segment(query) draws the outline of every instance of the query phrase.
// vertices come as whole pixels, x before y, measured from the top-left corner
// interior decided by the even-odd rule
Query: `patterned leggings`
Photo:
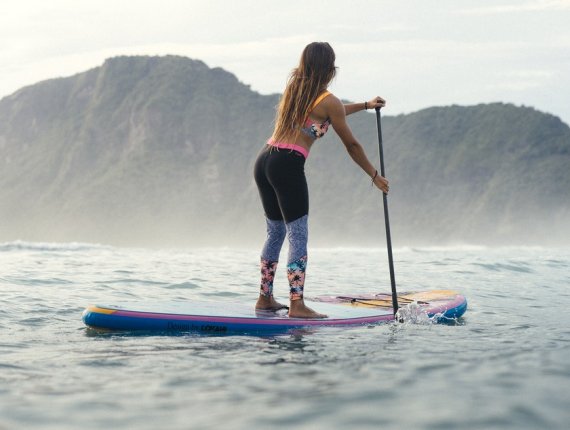
[[[308,189],[304,171],[305,158],[302,154],[294,150],[283,149],[279,150],[266,146],[259,155],[255,164],[254,175],[266,216],[267,232],[267,238],[261,254],[261,279],[260,294],[264,296],[272,296],[273,281],[282,245],[286,236],[289,242],[289,251],[287,269],[291,300],[302,299],[307,261],[308,217]]]

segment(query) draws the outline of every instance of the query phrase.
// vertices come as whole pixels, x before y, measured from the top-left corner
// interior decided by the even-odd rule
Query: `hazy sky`
[[[255,0],[163,0],[159,1],[139,0],[21,0],[17,2],[4,2],[0,19],[0,98],[10,94],[19,88],[48,78],[71,75],[99,65],[108,57],[127,54],[161,55],[176,54],[202,60],[212,67],[219,66],[235,74],[243,82],[263,94],[281,92],[290,69],[294,67],[304,46],[312,40],[329,41],[336,51],[339,73],[331,89],[340,97],[358,101],[382,94],[388,101],[387,114],[404,113],[435,105],[472,104],[500,101],[530,106],[559,116],[570,124],[570,0],[474,0],[365,0],[285,1]]]

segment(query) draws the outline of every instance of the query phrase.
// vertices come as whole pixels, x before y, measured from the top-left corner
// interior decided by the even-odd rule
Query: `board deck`
[[[413,303],[417,304],[424,313],[431,317],[435,316],[440,319],[454,319],[462,316],[467,308],[467,302],[465,297],[452,290],[431,290],[433,291],[413,292],[403,292],[398,295],[398,303],[400,307]],[[323,296],[317,296],[313,300],[325,303],[336,303],[348,305],[355,307],[386,309],[392,309],[392,296],[388,293],[370,293],[368,294],[355,295]]]
[[[138,302],[127,302],[116,305],[89,305],[83,313],[83,322],[93,328],[117,330],[138,330],[158,332],[197,332],[214,334],[262,332],[280,332],[307,327],[367,325],[383,322],[393,321],[394,317],[391,305],[387,306],[384,295],[369,294],[354,297],[340,296],[322,296],[314,299],[307,304],[317,312],[327,314],[327,318],[317,319],[289,318],[286,310],[276,312],[255,310],[252,303],[241,303],[221,301],[199,301],[150,303]],[[401,296],[402,301],[411,300],[416,301],[429,316],[440,314],[447,318],[455,318],[463,314],[466,308],[465,298],[457,294],[435,295],[429,291],[421,293],[407,293]],[[433,300],[433,306],[426,300]]]

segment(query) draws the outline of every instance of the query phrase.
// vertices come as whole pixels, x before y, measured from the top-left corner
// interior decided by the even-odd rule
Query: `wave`
[[[38,251],[55,252],[65,251],[67,252],[92,250],[97,249],[111,249],[112,247],[106,245],[86,243],[76,242],[61,243],[55,242],[29,242],[18,240],[15,241],[0,243],[0,252],[21,251]]]
[[[413,252],[447,251],[481,251],[494,248],[482,245],[456,244],[458,245],[436,245],[432,246],[428,245],[410,246],[402,245],[404,246],[393,246],[393,251],[402,253]],[[313,247],[312,250],[321,251],[355,252],[386,252],[386,245],[382,246],[370,246],[366,247],[352,246],[317,247]]]

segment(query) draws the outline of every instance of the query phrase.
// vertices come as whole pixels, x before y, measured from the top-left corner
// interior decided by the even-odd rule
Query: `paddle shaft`
[[[391,284],[392,302],[394,315],[396,315],[398,308],[398,304],[395,277],[392,249],[390,228],[387,195],[386,193],[382,193],[383,197],[383,204],[385,224],[386,236]],[[380,107],[375,107],[378,135],[378,141],[380,164],[381,172],[381,176],[386,177],[385,172],[383,152],[383,145],[380,112]]]

